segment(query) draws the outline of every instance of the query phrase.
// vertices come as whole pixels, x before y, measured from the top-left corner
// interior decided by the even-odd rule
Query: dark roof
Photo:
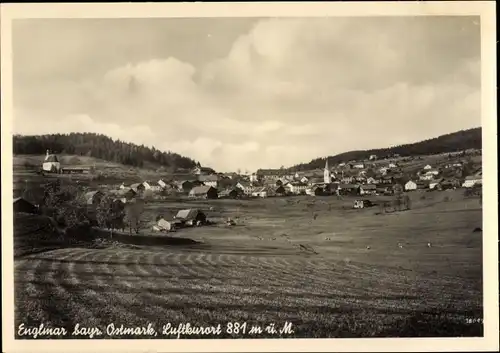
[[[202,213],[197,209],[185,209],[183,210],[179,210],[176,216],[175,217],[176,219],[187,220],[195,220],[199,213]]]
[[[200,175],[198,178],[198,180],[202,182],[211,181],[218,181],[218,176],[216,175]]]
[[[49,154],[51,155],[46,156],[44,162],[59,162],[57,156],[53,154]]]
[[[191,188],[190,194],[199,195],[205,194],[209,192],[210,189],[214,189],[215,190],[213,187],[209,186],[201,185],[203,186],[197,186],[192,189]]]
[[[283,172],[283,170],[279,169],[261,169],[257,170],[256,174],[265,175],[281,175]]]
[[[342,189],[354,189],[359,187],[359,185],[355,184],[339,184],[338,187]]]

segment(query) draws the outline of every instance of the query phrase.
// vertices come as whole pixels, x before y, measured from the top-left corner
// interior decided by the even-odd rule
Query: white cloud
[[[318,157],[354,149],[381,147],[427,138],[480,124],[480,109],[478,32],[471,19],[360,19],[338,18],[334,19],[269,19],[260,21],[248,32],[236,39],[226,56],[196,66],[173,57],[154,58],[111,68],[106,74],[75,81],[44,81],[36,85],[17,87],[15,131],[25,133],[91,131],[184,154],[216,169],[252,169],[294,164]],[[185,45],[197,46],[195,39]],[[149,45],[168,45],[159,41]]]

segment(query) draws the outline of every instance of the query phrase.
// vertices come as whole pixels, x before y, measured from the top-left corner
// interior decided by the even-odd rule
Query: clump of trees
[[[398,193],[395,198],[389,201],[385,201],[380,203],[380,212],[383,213],[389,213],[410,210],[412,206],[411,204],[411,200],[408,194],[400,193]]]
[[[118,229],[124,230],[125,227],[124,222],[124,218],[125,214],[124,205],[121,201],[115,200],[106,196],[101,199],[101,201],[96,210],[96,219],[99,227],[111,230],[110,231],[110,237],[112,238],[113,234],[113,230]]]
[[[82,190],[78,187],[74,185],[61,185],[61,180],[57,179],[44,185],[44,195],[41,205],[41,209],[43,213],[52,217],[57,222],[58,226],[62,226],[64,234],[66,234],[70,231],[83,226],[89,226],[90,222],[87,211],[85,206],[85,202]]]
[[[131,235],[133,231],[136,234],[138,234],[140,230],[141,226],[141,219],[144,212],[144,202],[138,198],[135,202],[130,203],[125,206],[124,223],[129,230],[129,232]]]
[[[64,154],[72,154],[93,157],[136,167],[143,167],[147,163],[152,163],[160,165],[173,170],[178,169],[187,169],[194,168],[198,163],[191,159],[172,152],[164,152],[143,145],[139,146],[134,144],[112,139],[106,135],[91,133],[71,133],[69,134],[56,134],[29,136],[15,135],[13,138],[13,154],[45,154],[48,149],[53,153]]]

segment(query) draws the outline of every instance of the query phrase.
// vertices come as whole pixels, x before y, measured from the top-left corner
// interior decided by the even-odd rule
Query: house
[[[389,163],[388,168],[397,168],[398,167],[396,163]]]
[[[91,170],[91,168],[85,167],[64,167],[60,169],[60,172],[63,174],[89,174]]]
[[[240,188],[232,188],[234,189],[229,189],[223,190],[218,194],[218,198],[230,198],[235,199],[239,197],[243,192]]]
[[[379,169],[379,173],[382,175],[386,175],[388,171],[388,168],[387,167],[383,167]]]
[[[145,187],[143,183],[133,183],[135,184],[131,184],[130,188],[134,190],[137,193],[145,191]]]
[[[360,195],[371,194],[375,194],[376,192],[376,185],[372,184],[367,184],[365,185],[360,185],[358,190]]]
[[[274,189],[274,194],[278,196],[282,196],[286,195],[286,190],[283,185],[281,185]]]
[[[197,186],[191,189],[189,193],[189,197],[195,198],[214,199],[218,198],[218,194],[217,189],[211,186],[204,185],[202,186]]]
[[[258,175],[256,174],[258,173],[252,173],[249,178],[250,182],[257,182],[259,179]]]
[[[173,187],[173,185],[169,182],[166,181],[162,179],[160,179],[157,184],[159,185],[161,189],[169,189]]]
[[[418,181],[416,182],[417,186],[417,189],[421,190],[426,189],[428,189],[429,185],[429,182],[427,181]]]
[[[462,186],[466,188],[470,188],[475,186],[477,185],[481,185],[482,183],[482,176],[480,175],[475,175],[471,176],[468,176],[466,177]]]
[[[120,190],[119,190],[117,194],[122,198],[124,198],[126,201],[131,200],[137,196],[137,192],[136,192],[131,188],[125,188]]]
[[[236,187],[242,190],[245,195],[251,195],[252,192],[254,188],[252,184],[248,182],[242,181],[241,181],[236,184]]]
[[[429,183],[429,189],[436,189],[441,187],[440,185],[443,181],[444,179],[441,178],[441,179],[434,180]]]
[[[218,187],[218,181],[219,179],[217,175],[199,175],[198,177],[198,181],[202,182],[204,185],[209,186],[216,188]]]
[[[429,169],[431,170],[427,170],[425,173],[425,175],[434,175],[434,176],[439,174],[440,173],[439,170],[433,169]]]
[[[37,214],[38,212],[38,207],[33,204],[22,197],[18,197],[13,200],[13,209],[14,213],[26,213]]]
[[[300,182],[305,184],[309,182],[309,178],[308,178],[305,176],[303,176],[300,180]]]
[[[260,188],[255,190],[251,193],[252,197],[260,197],[264,198],[268,196],[267,193],[267,189],[266,187],[262,187]]]
[[[211,168],[206,167],[202,167],[198,165],[194,169],[193,167],[192,173],[196,175],[208,175],[215,174],[215,171]]]
[[[394,178],[391,176],[383,176],[380,181],[381,184],[392,184],[394,182]]]
[[[256,171],[256,173],[259,179],[276,180],[283,174],[283,170],[279,169],[260,169]]]
[[[369,159],[370,161],[375,160],[377,160],[377,155],[373,154],[371,155],[370,155]]]
[[[158,183],[154,183],[150,181],[145,181],[141,184],[144,186],[144,190],[150,190],[153,192],[157,192],[161,191],[161,187]]]
[[[461,184],[459,179],[458,178],[450,177],[452,178],[448,178],[444,179],[441,185],[443,189],[451,189],[455,188],[460,187]]]
[[[307,184],[300,182],[290,182],[285,185],[285,189],[286,189],[291,193],[296,195],[305,193],[306,187],[307,189]]]
[[[353,165],[352,163],[352,168],[357,169],[364,169],[365,167],[363,163],[354,163]]]
[[[347,177],[342,177],[341,180],[342,183],[347,184],[353,183],[355,179],[353,176],[345,176]]]
[[[411,180],[409,180],[404,186],[405,191],[409,191],[416,190],[417,188],[417,183]]]
[[[426,170],[431,170],[432,168],[432,166],[428,164],[426,166],[425,165],[423,169]]]
[[[123,190],[124,189],[126,188],[125,183],[124,185],[123,181],[119,187],[119,189]]]
[[[339,194],[344,194],[342,195],[348,194],[352,194],[356,193],[359,188],[359,185],[355,184],[348,184],[342,183],[338,185],[338,188]]]
[[[421,181],[429,181],[434,179],[434,175],[432,174],[423,174],[425,175],[420,175],[419,178]]]
[[[182,210],[179,210],[174,219],[182,224],[191,225],[197,224],[198,222],[202,224],[206,222],[206,215],[202,212],[197,209],[186,209]]]
[[[60,172],[61,168],[60,162],[55,154],[50,154],[48,149],[46,153],[46,155],[44,161],[42,165],[42,170],[47,172],[58,173]]]
[[[100,191],[89,191],[91,192],[87,192],[84,197],[87,205],[95,205],[99,204],[104,196],[104,194]]]
[[[169,231],[173,230],[174,226],[173,222],[171,222],[162,217],[161,216],[157,222],[157,226],[160,231]]]
[[[376,179],[373,177],[369,177],[366,179],[366,183],[369,184],[376,184],[380,182],[380,180]]]

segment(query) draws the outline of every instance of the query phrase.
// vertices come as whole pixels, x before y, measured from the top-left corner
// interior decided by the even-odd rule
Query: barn
[[[204,186],[198,186],[193,188],[189,193],[189,197],[195,198],[214,199],[218,198],[218,191],[214,187],[208,186],[202,185]]]
[[[206,215],[202,212],[197,209],[185,209],[183,210],[179,210],[175,217],[174,217],[176,221],[180,222],[182,224],[187,224],[191,225],[195,224],[199,222],[203,224],[204,223],[206,222]]]
[[[25,199],[21,197],[20,197],[13,199],[13,211],[16,213],[29,213],[34,214],[38,213],[38,208],[33,204]]]

